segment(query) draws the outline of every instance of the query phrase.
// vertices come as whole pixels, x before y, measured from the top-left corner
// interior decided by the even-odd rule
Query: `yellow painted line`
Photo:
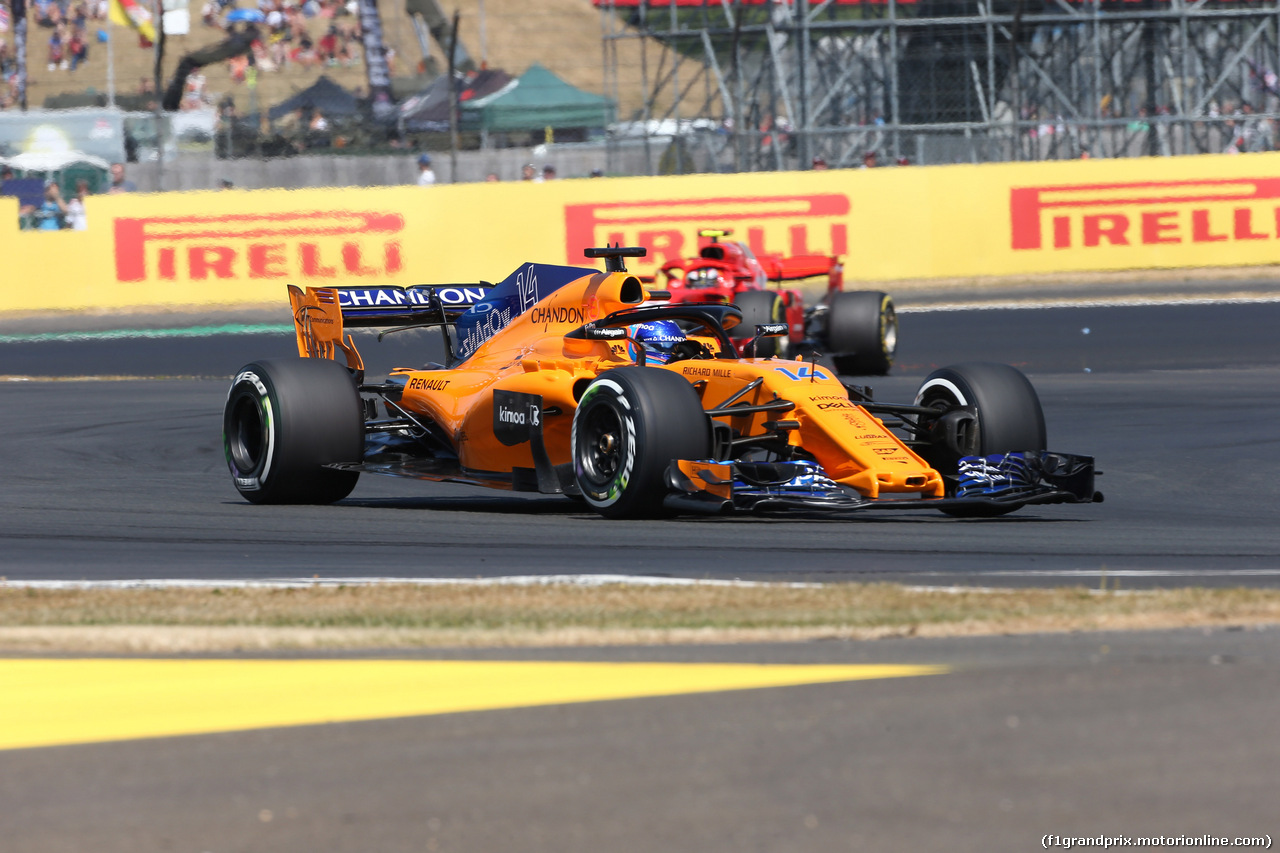
[[[946,672],[946,667],[891,665],[796,665],[360,660],[5,659],[0,661],[0,750],[122,740],[619,699],[926,675]]]

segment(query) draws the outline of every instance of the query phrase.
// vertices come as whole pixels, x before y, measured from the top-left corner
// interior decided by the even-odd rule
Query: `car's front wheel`
[[[1043,451],[1046,446],[1046,427],[1042,408],[1037,393],[1026,376],[1012,366],[995,363],[968,363],[937,369],[927,376],[917,392],[915,405],[955,412],[961,417],[939,419],[934,426],[934,441],[921,455],[943,475],[956,476],[959,458],[966,456],[987,456],[1006,453]],[[1004,514],[1009,508],[976,506],[946,510],[949,514],[963,516]]]
[[[348,496],[356,484],[359,473],[323,467],[332,463],[360,463],[363,452],[364,424],[361,400],[349,370],[330,360],[299,358],[262,360],[244,366],[235,374],[224,409],[224,449],[235,487],[243,497],[254,503],[331,503]]]
[[[573,418],[571,440],[575,478],[584,500],[601,514],[613,518],[658,516],[664,514],[663,500],[668,490],[664,474],[673,459],[707,459],[711,452],[711,427],[698,396],[689,382],[677,374],[659,368],[623,367],[604,372],[588,387],[579,402]]]

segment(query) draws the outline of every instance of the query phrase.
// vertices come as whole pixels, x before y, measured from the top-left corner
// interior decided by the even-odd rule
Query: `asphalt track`
[[[245,671],[196,657],[188,677],[159,679],[212,722],[192,725],[163,690],[152,700],[117,689],[158,721],[148,732],[190,735],[37,747],[133,736],[139,721],[87,701],[91,679],[108,688],[133,661],[0,661],[0,718],[12,745],[42,726],[30,748],[0,750],[0,849],[14,853],[417,851],[619,853],[730,851],[1012,851],[1041,849],[1046,837],[1217,836],[1277,838],[1275,778],[1280,742],[1274,735],[1280,632],[1276,628],[709,647],[465,651],[338,656],[358,660],[626,663],[671,665],[646,692],[618,666],[590,679],[594,696],[556,694],[566,680],[524,673],[434,692],[434,706],[347,718],[307,700],[292,668],[261,673],[251,696],[220,692],[207,667]],[[255,508],[239,500],[226,478],[218,432],[225,377],[250,358],[290,352],[288,336],[58,340],[0,339],[0,375],[219,377],[0,383],[0,425],[6,474],[0,493],[0,573],[12,578],[377,576],[595,572],[1000,584],[1096,584],[1103,569],[1126,585],[1274,584],[1280,546],[1274,523],[1280,356],[1273,340],[1280,304],[904,313],[901,363],[893,378],[875,381],[879,398],[907,397],[931,366],[973,359],[1012,361],[1032,375],[1046,406],[1052,447],[1098,456],[1106,504],[1033,510],[989,522],[878,514],[852,520],[686,519],[649,524],[607,522],[561,500],[366,477],[351,499],[331,508]],[[710,678],[689,694],[685,663],[761,665],[760,683],[792,684],[744,691]],[[836,682],[802,675],[805,665],[945,667],[940,674]],[[378,367],[426,360],[427,342],[405,338],[365,353]],[[326,686],[343,701],[405,696],[394,677],[359,689]],[[447,704],[480,686],[502,697],[483,712]],[[260,691],[263,678],[294,696],[273,699]],[[210,710],[229,699],[239,706],[224,718]],[[769,665],[789,666],[801,674],[773,676]],[[43,690],[39,709],[21,704]],[[357,670],[368,680],[384,663]]]
[[[460,851],[464,853],[740,853],[830,853],[835,851],[984,853],[1041,850],[1044,835],[1087,837],[1192,836],[1279,838],[1275,784],[1280,742],[1275,736],[1275,698],[1280,687],[1280,629],[1260,631],[1190,631],[724,647],[468,652],[422,657],[597,661],[945,665],[949,674],[554,705],[0,752],[0,815],[5,853],[317,853]],[[1196,851],[1237,849],[1214,843],[1177,847]],[[501,685],[518,705],[521,684]]]
[[[1280,303],[1215,304],[904,312],[899,363],[893,376],[873,381],[878,399],[907,399],[932,367],[971,359],[1014,362],[1034,379],[1047,413],[1050,448],[1096,456],[1105,504],[1029,508],[1001,519],[960,521],[932,513],[870,513],[850,519],[733,517],[646,522],[609,522],[564,499],[365,476],[350,499],[331,507],[254,507],[238,498],[225,472],[219,432],[226,377],[251,358],[289,354],[293,345],[288,333],[41,341],[13,335],[0,344],[0,375],[216,377],[0,383],[0,425],[8,474],[0,494],[0,541],[4,575],[12,579],[235,578],[385,576],[477,576],[579,572],[806,580],[892,580],[933,584],[1098,584],[1103,574],[1126,585],[1274,585],[1280,581],[1280,530],[1274,522],[1280,389]],[[410,333],[362,345],[372,372],[432,358],[433,340]]]

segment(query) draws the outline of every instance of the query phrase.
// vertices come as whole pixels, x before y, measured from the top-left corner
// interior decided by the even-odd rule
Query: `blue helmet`
[[[678,324],[669,320],[656,320],[651,322],[638,324],[629,327],[630,337],[643,346],[646,364],[665,363],[670,360],[673,348],[678,344],[686,340],[686,336]],[[635,360],[639,355],[634,343],[628,341],[628,351],[630,356]]]

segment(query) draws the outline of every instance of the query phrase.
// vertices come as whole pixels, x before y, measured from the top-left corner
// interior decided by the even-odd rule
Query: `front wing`
[[[1054,452],[1030,452],[984,457],[968,457],[960,461],[962,474],[953,497],[883,497],[869,500],[831,480],[816,463],[803,460],[771,463],[703,460],[673,460],[667,471],[667,484],[671,491],[664,503],[671,510],[715,514],[736,510],[746,510],[760,513],[787,510],[839,513],[875,509],[890,510],[927,509],[996,514],[1035,504],[1102,502],[1102,494],[1094,490],[1094,458]]]

